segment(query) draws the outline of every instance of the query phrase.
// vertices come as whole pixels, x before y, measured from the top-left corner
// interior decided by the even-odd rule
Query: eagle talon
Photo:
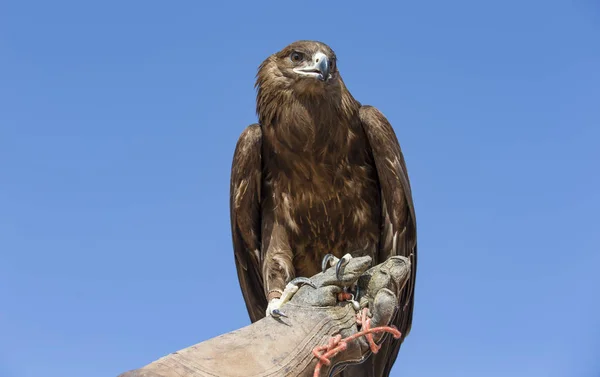
[[[349,262],[352,257],[350,254],[345,254],[342,258],[337,261],[336,268],[336,277],[338,280],[342,280],[340,275],[340,271],[341,267]]]
[[[315,284],[309,278],[303,277],[296,277],[287,284],[292,284],[299,287],[301,284],[305,284],[310,286],[315,289],[317,288]]]
[[[287,317],[287,315],[279,309],[273,309],[271,312],[271,316],[273,316],[275,318],[283,317]]]
[[[290,301],[295,294],[300,288],[300,285],[305,284],[310,286],[314,289],[318,288],[309,278],[303,277],[296,277],[287,284],[281,296],[281,297],[272,299],[269,303],[266,312],[266,316],[272,316],[273,318],[286,317],[288,316],[283,312],[280,309],[283,305]]]
[[[339,260],[332,254],[326,254],[322,261],[322,272],[325,272],[327,268],[333,266]]]

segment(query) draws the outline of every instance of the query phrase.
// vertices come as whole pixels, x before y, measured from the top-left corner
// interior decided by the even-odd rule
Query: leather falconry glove
[[[309,285],[302,285],[290,300],[282,308],[286,316],[277,318],[266,317],[248,326],[205,341],[166,356],[142,368],[124,373],[117,377],[311,377],[318,362],[312,351],[317,347],[325,345],[336,335],[346,338],[358,332],[357,315],[360,307],[367,307],[372,315],[371,327],[388,326],[397,308],[397,299],[410,274],[410,263],[407,258],[396,256],[370,269],[371,257],[353,257],[344,267],[338,281],[335,268],[331,268],[310,278],[316,288]],[[321,365],[319,376],[332,376],[339,373],[346,365],[363,362],[371,354],[370,345],[363,335],[348,342],[346,349],[331,357],[329,365]],[[358,288],[357,302],[337,300],[344,294],[349,297],[348,289]],[[374,341],[379,344],[385,335],[373,334]]]

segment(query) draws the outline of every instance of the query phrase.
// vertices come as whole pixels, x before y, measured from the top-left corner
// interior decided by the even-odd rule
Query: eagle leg
[[[328,267],[328,263],[330,267],[336,266],[336,278],[341,281],[340,271],[343,265],[347,264],[352,258],[351,254],[347,253],[340,259],[331,254],[327,254],[323,259],[322,264],[322,271],[324,272]]]
[[[275,318],[282,317],[287,317],[285,313],[280,310],[281,307],[290,300],[298,290],[302,284],[310,285],[314,289],[318,288],[309,278],[303,277],[297,277],[289,282],[286,286],[280,298],[276,298],[270,301],[267,308],[266,313],[267,317],[270,315]]]

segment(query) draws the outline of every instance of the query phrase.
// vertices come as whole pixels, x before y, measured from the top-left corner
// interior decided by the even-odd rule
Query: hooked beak
[[[318,51],[313,57],[312,62],[308,65],[304,67],[294,69],[295,72],[303,76],[311,77],[315,77],[321,81],[326,81],[331,78],[330,71],[330,65],[328,57],[324,54]]]

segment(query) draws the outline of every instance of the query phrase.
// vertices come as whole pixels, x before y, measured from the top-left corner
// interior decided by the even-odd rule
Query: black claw
[[[325,272],[328,267],[329,263],[331,259],[335,258],[333,254],[326,254],[322,261],[322,272]]]
[[[340,258],[336,265],[336,276],[337,280],[342,280],[340,274],[340,270],[345,261],[345,259],[344,258]]]
[[[287,315],[285,313],[278,309],[274,309],[272,312],[272,316],[276,317],[274,318],[283,317],[287,317]]]
[[[310,286],[315,289],[317,288],[315,284],[308,278],[304,277],[298,277],[290,281],[290,283],[298,286],[302,284],[306,284]]]

